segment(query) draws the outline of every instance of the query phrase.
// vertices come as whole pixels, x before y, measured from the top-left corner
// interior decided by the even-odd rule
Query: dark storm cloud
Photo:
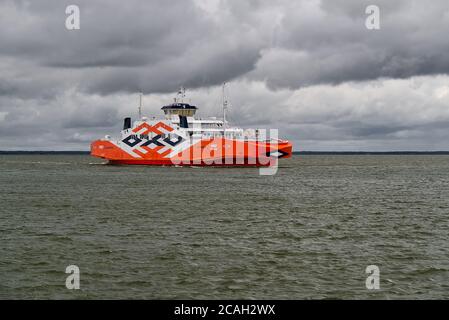
[[[449,72],[449,41],[445,40],[449,24],[449,6],[447,1],[437,0],[430,5],[418,0],[388,1],[357,0],[343,1],[324,0],[292,1],[149,1],[129,0],[124,5],[121,1],[101,0],[93,1],[83,0],[75,1],[81,11],[81,31],[69,31],[64,28],[66,7],[74,1],[28,1],[1,1],[0,26],[0,55],[25,60],[48,68],[47,73],[62,69],[60,81],[74,85],[88,92],[106,94],[121,91],[170,92],[181,84],[193,88],[213,85],[247,75],[251,79],[267,81],[270,86],[277,88],[295,88],[322,83],[336,83],[374,79],[381,77],[404,78],[413,76]],[[381,30],[372,31],[365,29],[365,7],[371,4],[379,5],[381,12]],[[69,72],[74,69],[85,69],[83,73]],[[0,92],[9,91],[8,87],[3,84]],[[214,7],[213,11],[207,10],[207,6]]]
[[[276,37],[276,45],[265,50],[253,73],[254,78],[265,78],[271,86],[296,88],[321,83],[340,83],[346,81],[372,80],[380,77],[407,78],[416,75],[449,73],[449,57],[445,54],[449,49],[446,33],[449,28],[449,3],[445,1],[434,1],[430,4],[422,1],[367,1],[363,0],[343,1],[321,0],[323,1],[295,2],[282,18]],[[370,3],[380,6],[380,30],[369,30],[365,28],[365,9]]]
[[[86,149],[89,139],[119,131],[123,115],[134,115],[138,91],[146,92],[147,112],[158,113],[161,105],[171,101],[171,95],[181,84],[193,90],[192,95],[202,112],[214,115],[220,90],[215,86],[225,81],[233,81],[230,97],[235,106],[229,113],[236,125],[279,128],[302,149],[330,148],[372,148],[413,146],[413,140],[417,147],[435,146],[448,149],[444,126],[449,120],[447,100],[449,96],[449,77],[436,75],[449,73],[449,44],[446,34],[449,29],[449,2],[440,0],[429,3],[416,0],[317,0],[241,1],[219,0],[172,1],[64,0],[0,0],[0,149]],[[72,4],[79,5],[81,12],[81,29],[76,31],[65,30],[65,7]],[[381,12],[381,30],[372,31],[365,29],[365,7],[372,4],[379,5]]]
[[[63,69],[62,81],[71,83],[86,91],[107,94],[120,91],[168,92],[182,84],[191,87],[209,86],[235,78],[253,69],[263,45],[256,33],[250,28],[242,32],[232,26],[234,17],[230,16],[224,21],[217,22],[191,1],[128,1],[124,4],[118,1],[92,1],[82,0],[76,2],[81,12],[81,29],[76,31],[67,31],[64,26],[66,16],[65,8],[74,1],[21,1],[17,2],[1,1],[2,11],[0,39],[0,55],[19,58],[43,66],[49,67],[48,74]],[[83,75],[71,71],[76,69],[84,69]]]

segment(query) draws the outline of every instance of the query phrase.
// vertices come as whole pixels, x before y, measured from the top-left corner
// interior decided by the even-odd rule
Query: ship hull
[[[173,150],[169,149],[159,148],[152,149],[146,148],[138,150],[134,149],[132,153],[121,148],[119,143],[107,140],[97,140],[91,143],[91,156],[109,160],[109,164],[124,165],[170,166],[193,166],[260,167],[273,165],[278,158],[287,158],[291,157],[292,151],[292,146],[290,142],[286,141],[272,142],[274,141],[245,141],[222,139],[208,139],[200,141],[181,152],[173,154]]]

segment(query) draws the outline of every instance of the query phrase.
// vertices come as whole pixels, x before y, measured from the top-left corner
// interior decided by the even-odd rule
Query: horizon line
[[[409,150],[405,150],[373,151],[323,151],[305,150],[303,151],[294,151],[291,153],[295,155],[306,154],[349,154],[347,155],[355,154],[353,155],[360,154],[449,154],[449,150],[437,150],[425,151]],[[90,154],[90,151],[78,150],[0,150],[0,154]]]

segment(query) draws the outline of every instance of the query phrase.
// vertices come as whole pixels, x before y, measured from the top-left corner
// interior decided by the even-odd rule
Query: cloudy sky
[[[118,134],[124,116],[137,116],[138,91],[144,92],[144,113],[150,116],[161,114],[159,108],[171,100],[180,85],[187,87],[190,100],[200,107],[200,116],[218,116],[220,112],[220,84],[225,81],[229,83],[230,119],[234,125],[246,127],[279,128],[281,137],[294,141],[294,150],[449,150],[449,2],[445,0],[424,1],[420,0],[245,0],[149,0],[69,0],[0,0],[0,150],[88,150],[90,141],[108,134]],[[76,4],[80,9],[80,30],[67,30],[65,26],[67,5]],[[365,27],[366,7],[373,4],[380,8],[380,30],[369,30]]]

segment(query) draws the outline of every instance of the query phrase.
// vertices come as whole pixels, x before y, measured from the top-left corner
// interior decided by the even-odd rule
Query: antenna
[[[179,100],[182,102],[180,103],[184,103],[185,93],[186,90],[185,87],[181,86],[179,90],[178,89],[177,98],[175,98],[175,102],[179,102]],[[179,98],[180,96],[180,99]]]
[[[226,82],[223,82],[222,93],[222,99],[223,117],[223,126],[225,130],[226,128],[226,117],[227,105],[228,103],[226,99],[225,98],[225,90]]]
[[[139,104],[138,111],[139,119],[143,118],[142,117],[142,98],[143,94],[144,93],[140,92],[139,97]]]

